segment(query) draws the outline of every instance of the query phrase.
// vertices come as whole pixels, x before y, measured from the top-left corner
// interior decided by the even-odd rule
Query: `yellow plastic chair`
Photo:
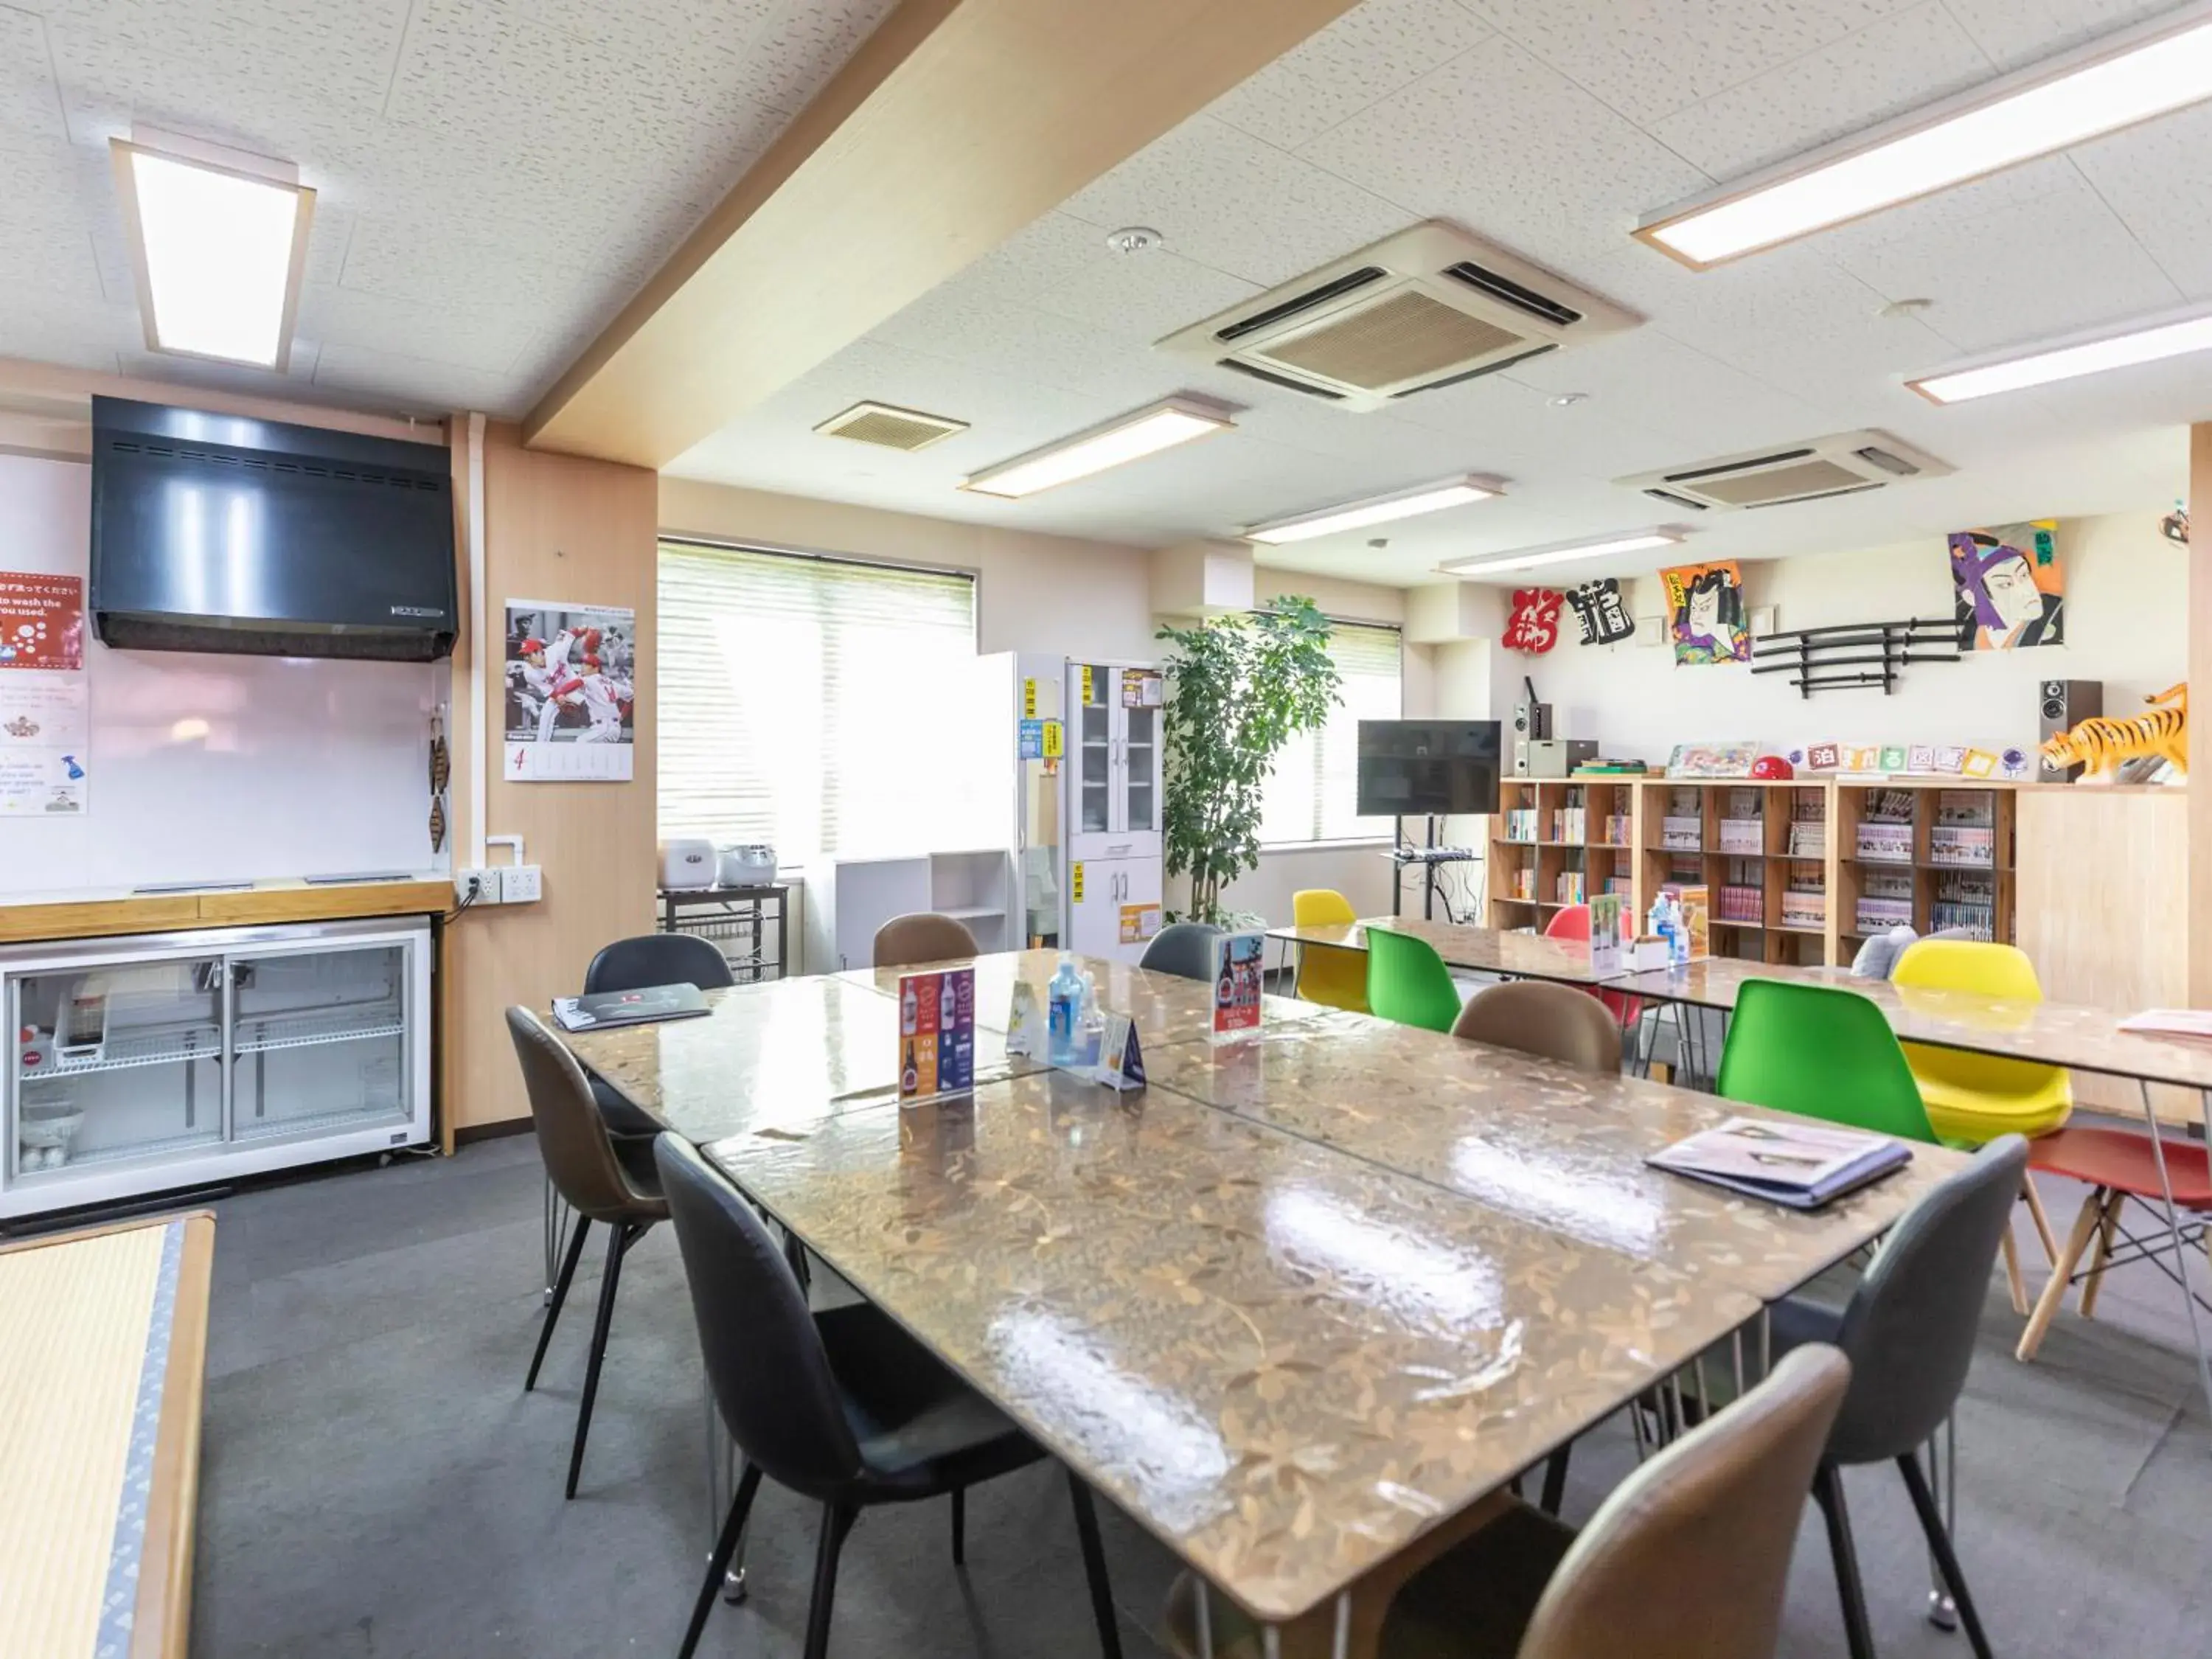
[[[2015,1133],[2032,1139],[2060,1129],[2071,1113],[2070,1075],[2066,1068],[1907,1042],[1902,1045],[1937,1138],[1954,1146],[1977,1147],[2003,1134]],[[2016,947],[1989,942],[1930,938],[1914,942],[1898,959],[1891,981],[1899,988],[1953,991],[2014,1001],[2040,1002],[2043,994],[2031,959]],[[2057,1244],[2032,1179],[2024,1176],[2021,1188],[2047,1261],[2058,1260]],[[2016,1312],[2028,1312],[2025,1287],[2008,1230],[2002,1241],[2011,1296]]]
[[[1300,946],[1297,994],[1304,999],[1361,1013],[1369,1012],[1366,988],[1368,966],[1364,951],[1329,945],[1308,944]],[[1358,920],[1352,904],[1341,893],[1333,890],[1303,890],[1293,892],[1293,923],[1299,927],[1352,924]]]

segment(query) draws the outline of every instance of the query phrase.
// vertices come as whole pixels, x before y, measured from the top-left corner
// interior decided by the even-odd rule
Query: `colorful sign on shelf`
[[[1687,940],[1687,959],[1692,962],[1706,960],[1710,953],[1711,892],[1704,884],[1682,886],[1678,890],[1678,899],[1682,913],[1684,931]]]
[[[973,1089],[975,1018],[974,969],[963,969],[902,975],[899,983],[900,1043],[898,1094],[903,1099],[965,1091]]]
[[[1618,893],[1601,893],[1589,899],[1590,971],[1595,978],[1609,978],[1626,971],[1622,958],[1623,902]]]
[[[1124,708],[1159,707],[1164,700],[1164,678],[1158,672],[1146,669],[1125,669],[1121,671],[1120,701]]]
[[[1218,1037],[1256,1030],[1261,1022],[1264,934],[1258,932],[1222,933],[1213,942],[1214,998],[1212,1030]]]

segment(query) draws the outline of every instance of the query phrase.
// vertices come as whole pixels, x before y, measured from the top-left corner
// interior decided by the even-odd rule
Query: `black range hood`
[[[450,656],[459,627],[450,454],[446,447],[95,396],[94,404],[89,604],[98,636],[111,647],[427,662]]]

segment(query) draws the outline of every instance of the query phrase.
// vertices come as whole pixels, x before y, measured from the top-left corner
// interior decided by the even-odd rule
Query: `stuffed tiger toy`
[[[2122,720],[2092,715],[2043,744],[2039,751],[2045,769],[2055,772],[2074,764],[2084,765],[2087,779],[2112,779],[2123,762],[2151,756],[2166,760],[2183,775],[2187,770],[2187,686],[2183,682],[2144,700],[2154,706],[2150,713]]]

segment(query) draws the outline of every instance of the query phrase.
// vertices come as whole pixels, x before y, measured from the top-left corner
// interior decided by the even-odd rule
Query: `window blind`
[[[663,837],[703,836],[720,842],[766,842],[790,858],[883,837],[886,827],[931,810],[928,783],[927,686],[975,657],[975,584],[972,576],[665,540],[659,556],[659,832]]]
[[[1359,720],[1400,719],[1402,710],[1401,635],[1395,628],[1333,622],[1328,650],[1342,678],[1340,703],[1320,729],[1295,738],[1279,756],[1263,793],[1261,839],[1265,844],[1389,836],[1392,829],[1389,818],[1362,818],[1356,815],[1357,726]]]

